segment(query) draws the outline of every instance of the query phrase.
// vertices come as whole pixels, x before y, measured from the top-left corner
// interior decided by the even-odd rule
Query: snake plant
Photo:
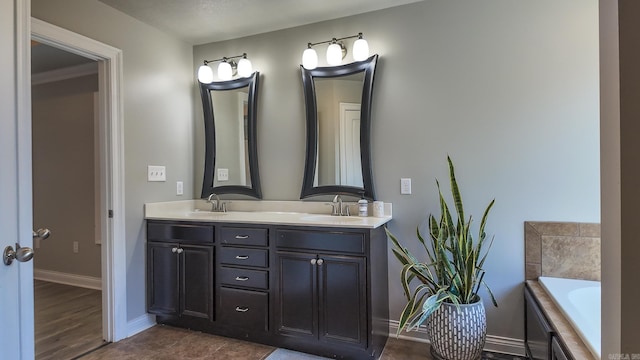
[[[436,180],[439,195],[440,217],[436,218],[432,213],[428,218],[430,243],[423,237],[418,226],[416,233],[418,240],[422,245],[426,253],[426,261],[421,261],[407,250],[387,228],[387,235],[393,245],[392,251],[402,265],[401,280],[407,303],[401,314],[397,334],[403,330],[410,331],[416,329],[427,319],[430,314],[437,310],[442,302],[448,302],[456,305],[474,303],[480,300],[478,293],[480,286],[485,286],[495,307],[497,303],[493,294],[483,279],[485,273],[483,266],[494,237],[487,244],[485,229],[487,218],[495,200],[491,201],[484,212],[479,227],[477,238],[474,242],[471,229],[472,217],[466,218],[458,185],[455,176],[454,165],[448,155],[449,173],[451,190],[456,216],[455,221],[440,188],[440,183]]]

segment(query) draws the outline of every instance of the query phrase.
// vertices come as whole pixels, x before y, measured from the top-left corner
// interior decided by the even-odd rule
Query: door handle
[[[47,239],[51,235],[51,231],[49,229],[45,228],[41,228],[33,232],[33,239],[38,239],[43,240]]]
[[[12,246],[8,246],[4,249],[3,256],[3,260],[4,264],[8,266],[12,264],[13,260],[16,260],[20,262],[26,262],[32,259],[34,255],[33,249],[28,247],[20,247],[17,242],[15,251]]]

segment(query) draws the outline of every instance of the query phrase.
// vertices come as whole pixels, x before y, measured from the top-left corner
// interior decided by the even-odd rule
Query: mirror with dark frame
[[[239,194],[262,198],[258,168],[256,130],[258,86],[259,73],[255,72],[249,77],[220,82],[213,82],[208,84],[200,83],[200,91],[203,105],[205,138],[205,161],[201,197],[205,198],[212,194]]]
[[[321,67],[309,70],[301,66],[306,113],[306,158],[302,190],[300,198],[326,194],[338,194],[358,196],[373,200],[375,196],[372,171],[370,137],[372,97],[375,70],[378,55],[374,55],[366,60],[335,67]]]

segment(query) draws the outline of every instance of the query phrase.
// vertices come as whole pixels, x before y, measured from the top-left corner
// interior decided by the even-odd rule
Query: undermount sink
[[[354,222],[361,221],[361,218],[357,217],[345,216],[320,215],[319,215],[311,215],[300,218],[304,221],[317,222],[332,222],[337,223],[350,222]]]

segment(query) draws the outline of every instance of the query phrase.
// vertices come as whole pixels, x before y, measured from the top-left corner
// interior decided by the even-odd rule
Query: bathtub
[[[547,277],[539,277],[538,281],[549,294],[559,308],[572,325],[592,353],[597,359],[601,359],[601,289],[600,282],[594,281],[581,280]]]

